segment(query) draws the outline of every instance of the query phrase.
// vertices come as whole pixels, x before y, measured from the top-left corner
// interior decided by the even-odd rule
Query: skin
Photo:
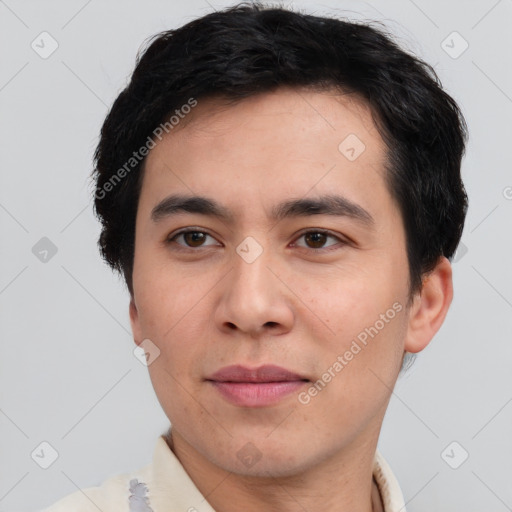
[[[451,266],[444,256],[424,280],[423,289],[406,308],[409,289],[405,234],[400,213],[384,182],[385,147],[366,105],[355,97],[330,91],[317,92],[284,88],[227,106],[214,99],[202,100],[182,124],[163,138],[147,157],[136,222],[136,238],[130,319],[136,344],[150,338],[161,353],[148,367],[155,392],[173,427],[169,445],[204,496],[217,512],[306,510],[372,512],[372,469],[380,428],[405,352],[418,352],[425,348],[442,324],[453,296]],[[276,364],[311,379],[300,391],[307,391],[349,348],[360,332],[372,325],[397,302],[403,307],[307,404],[301,402],[297,391],[268,407],[243,407],[230,404],[205,378],[226,365],[239,364],[252,368],[265,364]],[[316,215],[282,219],[277,223],[269,217],[273,206],[286,200],[319,197],[336,191],[371,213],[375,223],[371,227],[346,216]],[[234,214],[232,223],[198,213],[180,213],[153,223],[150,212],[163,198],[175,193],[206,196],[215,199]],[[235,250],[248,235],[254,238],[264,250],[252,263],[247,263]],[[352,162],[337,147],[351,133],[365,144],[365,150]],[[249,444],[261,458],[249,468],[236,454]],[[187,226],[209,235],[200,242],[181,236],[165,242]],[[304,236],[304,230],[327,229],[334,235],[323,238]]]

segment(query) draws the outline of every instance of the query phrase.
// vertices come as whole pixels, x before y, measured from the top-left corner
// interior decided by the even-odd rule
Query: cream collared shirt
[[[166,443],[164,436],[160,436],[155,445],[152,463],[136,471],[111,477],[98,487],[89,487],[66,496],[41,512],[208,512],[215,512],[194,484],[177,458]],[[390,467],[377,449],[374,460],[373,476],[379,489],[385,512],[406,512],[404,501],[400,487]]]

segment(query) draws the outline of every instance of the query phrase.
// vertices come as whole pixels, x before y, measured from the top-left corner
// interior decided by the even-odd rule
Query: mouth
[[[263,407],[276,404],[292,393],[298,391],[310,381],[307,377],[274,365],[265,365],[252,369],[237,365],[232,365],[219,370],[206,379],[221,396],[233,405],[244,407]]]

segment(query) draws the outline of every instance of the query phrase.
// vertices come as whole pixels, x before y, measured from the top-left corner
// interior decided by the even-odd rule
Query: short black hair
[[[94,157],[95,211],[102,224],[99,245],[102,256],[113,269],[123,273],[128,289],[133,297],[133,267],[136,217],[145,161],[136,150],[147,146],[156,128],[168,122],[170,114],[193,101],[214,97],[236,102],[257,94],[275,91],[279,87],[305,87],[317,90],[333,89],[357,95],[368,104],[379,132],[387,147],[386,184],[401,213],[404,223],[409,270],[410,299],[421,289],[423,277],[433,269],[441,256],[452,259],[462,234],[467,208],[467,196],[461,178],[460,167],[467,137],[466,123],[457,103],[442,88],[441,82],[431,66],[401,48],[384,29],[365,23],[310,15],[283,8],[245,2],[198,18],[177,29],[162,32],[150,39],[145,50],[140,52],[129,84],[118,96],[104,122]]]

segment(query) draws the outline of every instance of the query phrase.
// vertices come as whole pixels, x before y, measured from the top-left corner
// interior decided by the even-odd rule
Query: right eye
[[[195,229],[186,229],[179,232],[168,237],[166,241],[167,244],[175,243],[181,246],[185,249],[190,249],[204,247],[208,247],[214,245],[219,245],[218,243],[214,243],[206,244],[205,241],[209,238],[216,242],[214,238],[206,232]]]

